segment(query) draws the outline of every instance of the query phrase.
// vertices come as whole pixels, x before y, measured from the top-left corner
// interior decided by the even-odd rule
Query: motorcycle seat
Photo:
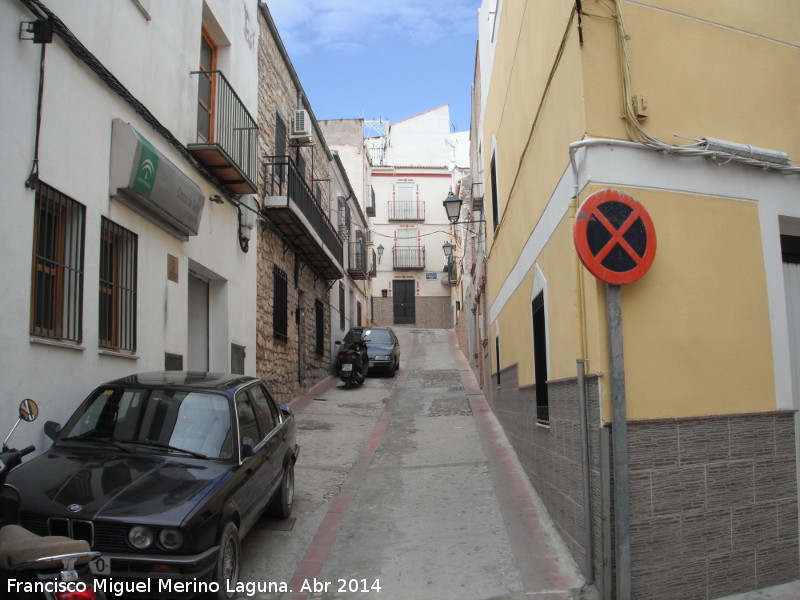
[[[62,565],[62,557],[69,555],[87,555],[78,557],[76,564],[83,564],[88,562],[94,557],[89,544],[84,540],[75,540],[62,536],[39,536],[18,525],[12,525],[0,527],[0,568],[7,570],[18,570],[58,568]]]

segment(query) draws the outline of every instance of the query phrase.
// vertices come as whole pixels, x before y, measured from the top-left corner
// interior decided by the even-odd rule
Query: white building
[[[379,324],[450,328],[454,323],[454,300],[451,296],[451,286],[455,284],[442,248],[446,242],[456,245],[442,203],[468,171],[468,133],[450,133],[449,106],[445,105],[390,125],[386,122],[365,124],[361,119],[324,122],[329,145],[344,155],[356,157],[365,150],[365,205],[367,214],[373,216],[371,234],[378,261],[375,277],[372,282],[372,320]],[[355,176],[352,169],[358,169],[358,158],[353,158],[346,164],[351,180],[361,177],[360,171]],[[354,138],[354,126],[359,132]]]
[[[258,32],[255,2],[212,0],[200,2],[21,0],[0,3],[0,22],[7,24],[0,38],[5,85],[0,88],[0,132],[6,142],[0,152],[0,178],[4,188],[0,228],[3,250],[0,325],[1,378],[3,422],[10,422],[22,397],[38,400],[43,419],[62,422],[95,384],[130,373],[168,368],[255,373],[256,234],[247,242],[255,220],[249,195],[257,192],[256,143]],[[38,427],[18,430],[13,441],[19,447],[28,442],[43,446]]]

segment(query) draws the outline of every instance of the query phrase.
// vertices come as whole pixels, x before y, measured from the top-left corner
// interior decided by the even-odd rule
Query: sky
[[[265,0],[317,119],[363,118],[367,120],[387,120],[393,123],[449,103],[452,131],[468,131],[470,127],[470,108],[477,36],[477,14],[481,0]]]

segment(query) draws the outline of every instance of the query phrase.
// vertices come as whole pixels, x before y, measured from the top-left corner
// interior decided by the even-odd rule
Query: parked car
[[[391,327],[353,327],[348,332],[343,340],[344,344],[360,341],[366,342],[369,361],[369,370],[383,370],[393,377],[400,366],[400,345],[397,337]]]
[[[290,517],[294,493],[294,465],[298,456],[294,418],[287,406],[276,404],[263,382],[252,377],[212,373],[160,372],[134,375],[103,384],[90,394],[62,429],[50,421],[44,429],[55,441],[48,451],[21,465],[9,477],[9,483],[18,489],[22,499],[21,524],[35,533],[84,538],[107,559],[106,570],[98,573],[119,585],[126,581],[156,598],[211,591],[218,598],[233,598],[240,566],[241,540],[267,509],[280,518]]]

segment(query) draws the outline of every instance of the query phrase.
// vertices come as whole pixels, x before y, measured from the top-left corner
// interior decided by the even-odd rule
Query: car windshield
[[[393,344],[389,331],[385,329],[365,329],[363,340],[369,344],[371,342],[381,344]]]
[[[359,342],[363,340],[363,334],[365,330],[361,328],[353,328],[348,331],[343,340],[344,343],[354,343]]]
[[[228,399],[223,395],[206,392],[114,387],[106,389],[100,389],[81,406],[66,425],[59,436],[59,441],[78,440],[89,442],[110,440],[117,443],[129,443],[156,448],[165,448],[213,458],[230,458],[233,453],[232,432]]]

